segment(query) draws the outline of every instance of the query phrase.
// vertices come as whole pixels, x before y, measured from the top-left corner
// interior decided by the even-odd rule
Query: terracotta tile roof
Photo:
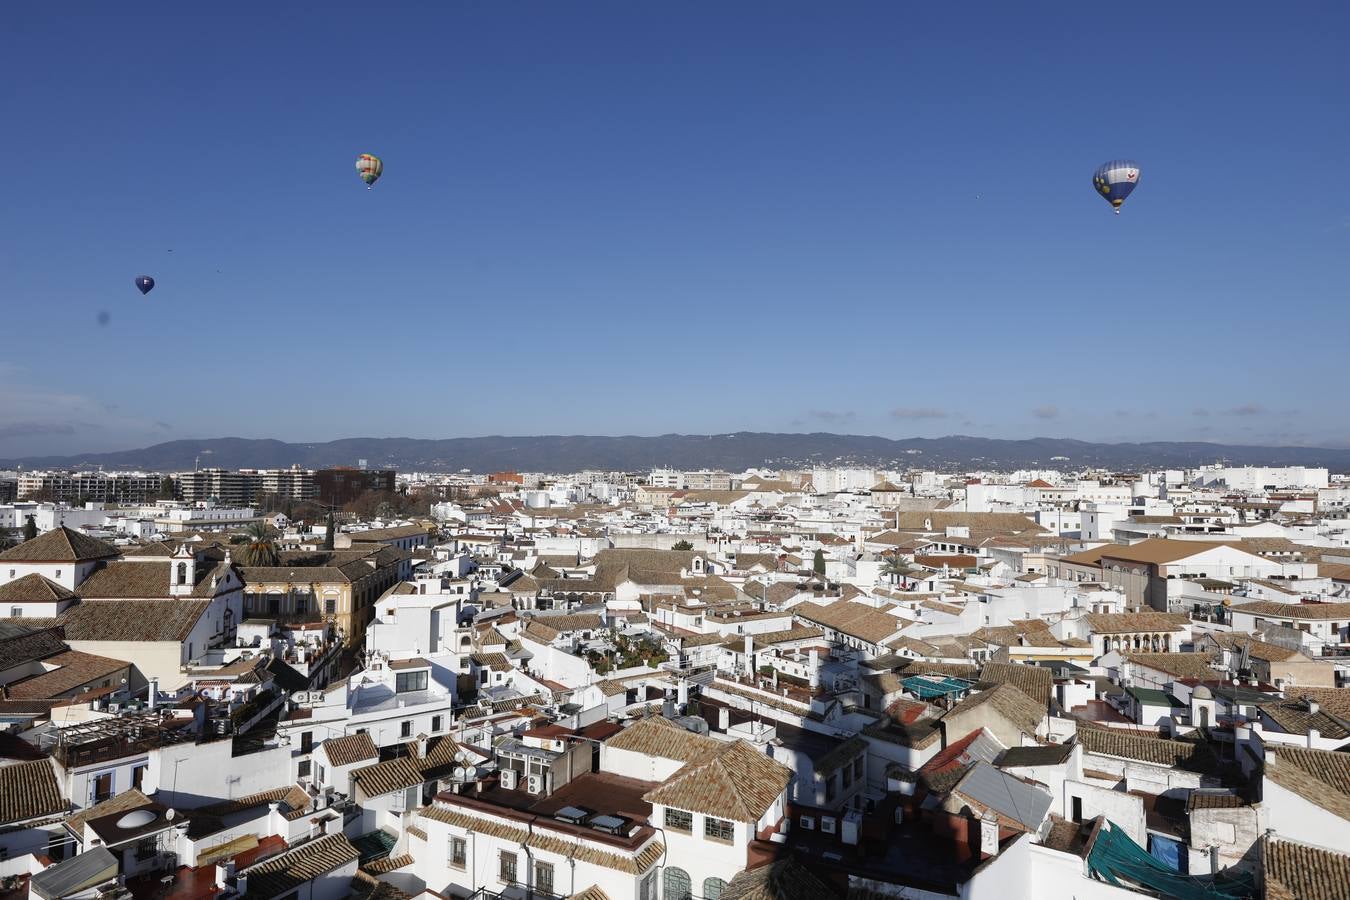
[[[291,784],[215,803],[201,808],[204,813],[215,816],[224,816],[265,805],[275,801],[283,802],[288,810],[305,809],[309,803],[309,798],[304,788],[296,784]]]
[[[1162,766],[1200,772],[1213,772],[1217,766],[1217,758],[1207,743],[1164,739],[1124,731],[1120,729],[1089,727],[1080,723],[1076,739],[1086,752],[1149,763]]]
[[[529,831],[503,824],[500,819],[471,816],[453,808],[437,805],[421,809],[419,817],[444,823],[456,828],[492,836],[511,843],[521,844],[568,858],[573,857],[584,862],[632,875],[643,875],[663,857],[666,848],[660,841],[654,840],[646,844],[634,856],[597,848],[592,844],[559,836],[540,828]]]
[[[1316,729],[1323,738],[1342,740],[1350,737],[1350,729],[1338,719],[1319,709],[1317,713],[1312,713],[1305,702],[1298,700],[1258,704],[1259,710],[1285,732],[1291,734],[1307,735],[1311,729]]]
[[[771,862],[763,866],[738,873],[722,891],[720,900],[834,900],[840,896],[841,892],[824,883],[811,871],[792,857],[788,856]]]
[[[959,616],[962,611],[962,607],[941,602],[936,600],[928,599],[920,602],[920,606],[927,609],[946,614],[955,616]]]
[[[1350,856],[1332,850],[1295,842],[1272,835],[1265,835],[1260,840],[1259,866],[1263,873],[1265,885],[1264,897],[1274,900],[1312,900],[1316,898],[1350,897]]]
[[[610,900],[609,895],[607,894],[596,885],[592,885],[581,891],[569,896],[566,900]]]
[[[449,735],[430,737],[427,741],[427,750],[425,758],[420,755],[417,741],[408,742],[404,745],[410,759],[423,775],[424,779],[428,781],[439,776],[445,769],[457,766],[460,747],[453,737]]]
[[[1208,633],[1197,641],[1197,649],[1202,651],[1212,646],[1234,650],[1247,650],[1253,658],[1271,661],[1287,661],[1302,658],[1307,661],[1299,651],[1283,647],[1263,641],[1243,632],[1224,632],[1222,633]]]
[[[1134,612],[1132,613],[1089,613],[1084,617],[1093,633],[1098,634],[1113,634],[1147,632],[1174,632],[1189,625],[1189,617],[1184,613]]]
[[[1303,620],[1325,620],[1350,619],[1350,603],[1283,603],[1271,601],[1255,601],[1232,606],[1229,612],[1251,614],[1267,617],[1280,617]]]
[[[52,666],[56,667],[36,676],[8,684],[8,698],[16,700],[58,698],[62,695],[92,681],[126,669],[129,664],[124,660],[119,660],[71,650],[47,657],[42,660],[43,667]]]
[[[346,837],[340,834],[321,837],[240,871],[248,877],[248,893],[264,897],[280,896],[359,858],[359,853]]]
[[[476,653],[470,654],[470,659],[481,668],[487,668],[496,671],[509,671],[513,668],[507,656],[503,653]]]
[[[1249,805],[1242,797],[1235,794],[1213,792],[1204,790],[1191,791],[1186,803],[1186,809],[1187,813],[1197,809],[1226,809],[1243,807]]]
[[[722,749],[711,759],[688,763],[661,785],[643,796],[645,801],[740,822],[756,823],[782,793],[793,777],[793,771],[743,741],[736,741]]]
[[[82,597],[92,599],[159,599],[169,597],[174,562],[113,561],[94,573],[79,586],[77,593]],[[210,598],[233,589],[224,587],[225,575],[233,569],[232,565],[221,562],[207,565],[199,564],[194,569],[195,580],[191,596],[195,598]]]
[[[1180,678],[1212,679],[1217,675],[1216,670],[1211,667],[1209,655],[1201,653],[1162,652],[1158,653],[1122,653],[1124,660]]]
[[[944,721],[957,718],[972,710],[988,704],[1008,721],[1027,734],[1035,734],[1046,714],[1045,704],[1034,701],[1020,690],[1011,684],[1004,683],[970,694],[941,717]]]
[[[1343,718],[1350,717],[1350,689],[1343,688],[1290,686],[1285,689],[1285,696],[1291,699],[1309,699],[1317,701],[1323,710],[1335,716]]]
[[[1124,545],[1110,544],[1101,555],[1101,560],[1118,560],[1126,562],[1161,565],[1178,561],[1220,547],[1227,547],[1247,552],[1240,541],[1192,541],[1163,538],[1149,538],[1134,544]]]
[[[862,736],[855,736],[839,744],[815,762],[814,769],[817,774],[824,776],[828,776],[853,759],[867,750],[868,743]]]
[[[63,652],[68,649],[58,628],[48,627],[40,630],[24,631],[9,637],[0,639],[0,670],[8,669],[24,663],[43,659]],[[49,625],[53,623],[47,619]]]
[[[0,560],[30,562],[71,562],[115,558],[120,554],[114,546],[64,526],[61,526],[0,553]]]
[[[75,812],[65,819],[63,823],[72,833],[82,836],[83,827],[86,822],[117,813],[128,811],[152,804],[151,800],[138,789],[132,788],[93,806]]]
[[[1350,820],[1350,756],[1344,753],[1272,744],[1267,744],[1264,775],[1268,779],[1343,819]]]
[[[689,731],[660,716],[651,716],[637,721],[609,739],[604,746],[688,763],[706,758],[723,746],[722,742]]]
[[[61,615],[58,621],[65,629],[67,641],[124,641],[141,642],[184,641],[211,604],[211,600],[178,598],[161,600],[101,600],[80,602]]]
[[[369,873],[377,875],[391,872],[414,865],[414,857],[408,853],[395,857],[388,857],[372,861],[361,868]]]
[[[1009,684],[1021,690],[1025,695],[1043,706],[1049,703],[1053,692],[1053,674],[1048,668],[1017,663],[986,663],[981,670],[979,678],[982,683]]]
[[[858,602],[842,600],[828,605],[823,605],[812,602],[804,602],[793,608],[792,612],[799,617],[871,643],[879,643],[897,634],[908,622],[888,613]]]
[[[33,573],[0,585],[0,604],[6,605],[22,603],[55,603],[76,598],[75,593],[37,573]]]
[[[421,785],[427,780],[415,761],[405,757],[355,769],[352,775],[358,789],[368,798],[378,797],[399,790]]]
[[[352,765],[356,763],[378,758],[378,750],[368,733],[363,732],[338,738],[334,738],[324,741],[321,745],[332,767],[340,767]]]
[[[51,761],[47,759],[0,766],[0,824],[10,824],[26,820],[65,812],[71,806],[64,798]]]

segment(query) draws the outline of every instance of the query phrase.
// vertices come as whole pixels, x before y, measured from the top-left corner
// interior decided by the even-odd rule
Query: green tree
[[[25,519],[25,523],[22,532],[24,541],[32,540],[38,536],[38,530],[34,516],[28,515]]]
[[[672,547],[673,550],[680,551],[689,551],[693,550],[693,544],[686,540],[679,540]]]
[[[887,561],[881,573],[890,578],[892,583],[898,583],[899,579],[908,574],[909,570],[908,564],[899,556],[892,556]]]
[[[260,567],[272,567],[281,564],[278,549],[273,537],[272,529],[263,523],[259,522],[251,524],[246,531],[247,542],[239,552],[239,563],[245,566]]]
[[[9,549],[17,545],[19,541],[15,533],[12,529],[0,529],[0,551]]]
[[[822,549],[816,549],[813,562],[813,569],[816,575],[824,578],[826,570],[826,563],[823,551]]]
[[[328,550],[334,550],[335,534],[335,516],[334,512],[331,508],[328,513],[324,538],[323,549]]]
[[[161,477],[160,489],[156,499],[172,501],[176,499],[177,495],[176,479],[170,475],[165,475]]]

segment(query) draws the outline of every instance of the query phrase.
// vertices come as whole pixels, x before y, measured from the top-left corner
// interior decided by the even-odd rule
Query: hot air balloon
[[[367,185],[369,190],[381,176],[383,171],[383,164],[380,158],[370,154],[360,154],[356,162],[356,169],[360,177]]]
[[[147,294],[155,287],[155,282],[153,278],[147,275],[142,275],[135,278],[134,283],[143,295]]]
[[[1093,178],[1094,189],[1113,206],[1115,213],[1119,214],[1121,205],[1136,187],[1140,178],[1140,168],[1137,162],[1129,160],[1112,160],[1101,165],[1095,172]]]

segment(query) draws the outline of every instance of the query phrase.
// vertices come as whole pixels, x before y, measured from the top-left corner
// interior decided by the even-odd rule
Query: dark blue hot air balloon
[[[1093,174],[1093,188],[1114,207],[1115,212],[1119,214],[1121,205],[1137,186],[1140,178],[1140,168],[1137,162],[1129,160],[1113,160],[1102,164]]]
[[[147,275],[142,275],[135,278],[134,282],[139,291],[144,295],[154,288],[155,282],[153,278]]]

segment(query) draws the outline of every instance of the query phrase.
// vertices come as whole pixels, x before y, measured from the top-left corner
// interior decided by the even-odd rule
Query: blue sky
[[[1350,444],[1350,394],[1344,390],[1350,225],[1344,174],[1350,137],[1350,13],[1345,4],[1184,5],[753,3],[95,4],[14,6],[0,32],[1,109],[11,170],[0,210],[0,456],[129,448],[162,440],[232,435],[314,441],[346,436],[822,430],[902,436],[952,434]],[[1117,156],[1141,161],[1141,185],[1118,218],[1091,190],[1092,169]],[[360,151],[383,156],[386,176],[368,193],[352,167]],[[146,299],[131,284],[142,271],[159,281]]]

